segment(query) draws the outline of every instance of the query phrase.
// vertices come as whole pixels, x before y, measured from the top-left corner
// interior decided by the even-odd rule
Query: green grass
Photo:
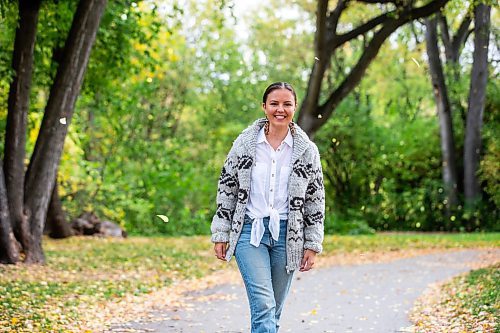
[[[377,251],[393,251],[409,249],[442,249],[457,248],[486,247],[491,246],[496,247],[500,247],[500,233],[472,233],[468,234],[462,233],[451,234],[447,233],[433,233],[429,234],[421,233],[381,233],[373,235],[343,236],[329,235],[325,235],[324,248],[325,255],[333,254],[337,252],[346,253],[364,251],[368,252]]]
[[[445,332],[500,332],[500,291],[498,287],[498,281],[500,281],[500,262],[489,267],[475,270],[455,278],[441,286],[438,295],[426,295],[428,304],[423,301],[417,308],[414,320],[417,328],[414,332],[434,332],[438,333]]]
[[[127,295],[138,295],[145,294],[170,285],[173,281],[206,276],[212,272],[228,266],[214,258],[211,244],[208,236],[194,236],[192,237],[132,237],[124,240],[75,237],[62,240],[44,239],[44,245],[47,261],[46,265],[40,266],[17,265],[13,266],[0,266],[0,327],[8,327],[17,332],[47,331],[66,332],[72,328],[76,331],[81,331],[82,312],[89,306],[118,300]],[[353,236],[325,236],[324,249],[325,256],[343,253],[348,253],[435,248],[500,247],[500,233],[479,234],[384,234]],[[230,266],[234,267],[234,260]]]
[[[496,315],[498,320],[500,320],[499,314],[500,308],[500,289],[497,287],[500,280],[500,263],[491,267],[475,270],[466,275],[463,281],[456,281],[462,291],[456,294],[458,301],[461,305],[462,308],[469,309],[470,313],[475,316],[479,316],[483,312],[487,312],[493,315]]]

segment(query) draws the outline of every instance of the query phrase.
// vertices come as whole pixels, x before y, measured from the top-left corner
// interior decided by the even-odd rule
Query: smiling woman
[[[266,117],[258,120],[239,135],[228,155],[220,176],[217,195],[217,210],[212,222],[212,240],[217,259],[229,261],[234,254],[245,285],[250,306],[252,333],[277,332],[282,309],[295,271],[308,272],[314,265],[316,254],[322,251],[324,212],[324,191],[322,171],[317,147],[293,121],[297,100],[293,87],[285,82],[276,82],[267,87],[263,95],[262,108]]]
[[[275,149],[277,149],[280,142],[280,133],[288,132],[288,126],[291,131],[294,131],[294,125],[292,121],[297,106],[295,90],[287,83],[279,82],[271,85],[267,88],[263,96],[263,100],[262,107],[265,113],[267,121],[264,128],[265,135],[266,135],[271,146]],[[274,130],[272,134],[269,130],[271,126]]]

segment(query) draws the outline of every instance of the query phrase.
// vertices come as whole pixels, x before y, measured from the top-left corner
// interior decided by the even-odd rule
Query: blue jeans
[[[285,299],[288,293],[291,283],[293,277],[293,273],[287,275],[286,268],[286,230],[287,220],[280,220],[280,232],[278,242],[272,238],[268,228],[269,222],[269,217],[263,219],[264,223],[265,231],[260,244],[257,248],[250,244],[251,229],[253,220],[249,217],[245,215],[245,220],[240,237],[237,243],[235,251],[235,257],[245,285],[249,302],[251,315],[251,333],[274,333],[278,332],[279,326],[279,322]]]

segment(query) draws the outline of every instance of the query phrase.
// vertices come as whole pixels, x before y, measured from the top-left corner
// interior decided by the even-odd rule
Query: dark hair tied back
[[[273,91],[279,89],[284,89],[288,90],[292,93],[294,97],[295,103],[297,103],[297,99],[295,91],[291,84],[290,84],[286,82],[275,82],[268,86],[265,91],[263,95],[263,103],[265,104],[267,100],[268,95]]]

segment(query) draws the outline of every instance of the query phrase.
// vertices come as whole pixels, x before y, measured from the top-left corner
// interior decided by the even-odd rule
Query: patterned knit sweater
[[[322,252],[322,245],[324,230],[325,197],[322,171],[318,149],[305,132],[295,125],[296,130],[293,135],[292,168],[288,182],[288,192],[289,208],[286,241],[287,264],[286,268],[288,272],[298,269],[305,249],[309,249],[318,253]],[[252,166],[255,164],[256,144],[257,135],[266,121],[263,117],[243,131],[234,142],[225,162],[219,180],[217,198],[217,209],[211,224],[212,242],[229,242],[229,246],[226,252],[226,260],[229,261],[234,253],[235,248],[242,229],[250,192]]]

